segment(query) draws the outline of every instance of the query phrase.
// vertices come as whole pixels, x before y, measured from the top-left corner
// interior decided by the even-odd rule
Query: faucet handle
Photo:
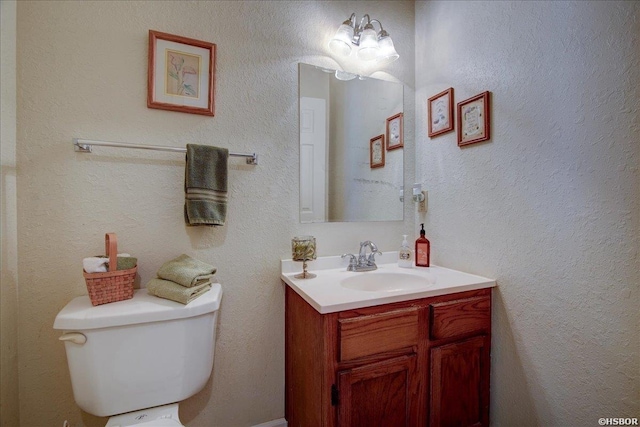
[[[355,265],[357,261],[357,257],[354,254],[346,253],[342,255],[341,258],[350,257],[350,264],[354,264]]]
[[[376,249],[376,250],[371,252],[368,258],[368,265],[375,265],[375,256],[376,254],[381,255],[383,253]]]
[[[349,257],[350,258],[349,262],[349,266],[347,267],[347,271],[355,271],[357,264],[357,258],[354,254],[346,253],[342,255],[341,258]]]

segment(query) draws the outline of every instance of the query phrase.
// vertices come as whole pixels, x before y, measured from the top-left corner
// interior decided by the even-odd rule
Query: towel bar
[[[159,151],[166,151],[186,153],[186,149],[187,148],[138,144],[134,144],[118,142],[101,141],[73,138],[74,151],[79,152],[92,153],[92,146],[100,146],[124,148],[137,149],[143,149]],[[228,155],[236,157],[246,157],[246,164],[254,165],[258,165],[257,154],[255,153],[250,154],[244,153],[236,153],[230,152]]]

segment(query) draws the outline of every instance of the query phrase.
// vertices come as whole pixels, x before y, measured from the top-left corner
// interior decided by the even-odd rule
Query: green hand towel
[[[227,207],[227,166],[229,153],[228,149],[210,146],[187,144],[185,175],[185,197],[184,214],[187,225],[194,226],[198,225],[213,226],[221,226],[225,224]]]
[[[147,283],[146,287],[149,294],[181,303],[186,305],[195,299],[211,289],[211,282],[207,282],[193,287],[187,288],[171,281],[160,279],[152,279]]]
[[[129,254],[117,254],[117,263],[116,270],[124,270],[134,268],[137,264],[137,258],[129,256]],[[97,255],[96,258],[105,258],[106,260],[107,272],[109,267],[108,257],[101,255]]]
[[[160,268],[157,273],[158,278],[172,281],[184,287],[192,287],[200,284],[209,281],[216,271],[215,267],[193,258],[185,254],[163,264]]]
[[[117,270],[123,270],[130,269],[134,268],[137,264],[137,258],[133,257],[124,257],[118,256],[117,259]]]

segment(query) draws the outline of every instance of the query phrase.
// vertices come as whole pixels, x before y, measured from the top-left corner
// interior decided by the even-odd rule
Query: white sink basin
[[[437,266],[426,267],[400,268],[397,264],[398,252],[385,252],[375,258],[378,266],[377,270],[365,272],[347,272],[347,260],[339,256],[321,257],[309,262],[308,270],[318,276],[311,279],[299,279],[294,276],[301,272],[301,263],[291,260],[283,260],[281,266],[281,279],[302,298],[321,314],[325,314],[379,305],[487,288],[497,286],[494,280]]]
[[[418,275],[396,272],[363,272],[356,276],[352,276],[341,280],[340,285],[345,288],[368,292],[388,292],[418,290],[427,288],[435,283],[433,276],[423,274],[419,276]]]

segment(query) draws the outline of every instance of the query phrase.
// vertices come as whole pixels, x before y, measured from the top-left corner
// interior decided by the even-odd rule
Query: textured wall
[[[384,72],[407,85],[405,100],[406,153],[413,154],[414,5],[412,1],[394,2],[170,2],[63,2],[19,1],[17,17],[18,66],[17,155],[18,168],[19,338],[20,411],[22,426],[58,426],[66,418],[74,425],[104,425],[104,421],[80,412],[73,400],[64,349],[52,327],[55,314],[73,297],[87,293],[81,273],[81,258],[102,252],[104,232],[113,231],[119,234],[120,249],[138,256],[142,283],[151,278],[162,263],[184,252],[215,265],[224,290],[213,376],[203,391],[181,405],[181,419],[190,426],[248,426],[284,416],[284,293],[279,278],[279,259],[289,257],[291,236],[301,233],[316,234],[320,256],[356,251],[359,241],[371,238],[384,250],[397,250],[402,234],[412,230],[414,217],[408,213],[403,223],[298,224],[298,183],[297,62],[337,68],[338,64],[328,56],[326,44],[339,24],[353,12],[379,17],[393,37],[401,57]],[[213,118],[146,108],[147,48],[149,28],[217,43],[216,114]],[[182,214],[184,165],[181,156],[169,153],[96,148],[93,155],[75,153],[70,142],[73,137],[177,146],[190,142],[224,146],[236,152],[258,152],[260,165],[251,168],[238,159],[230,160],[228,225],[217,229],[185,227]],[[413,178],[413,163],[406,161],[408,181]]]
[[[640,2],[417,2],[416,7],[416,176],[429,190],[429,212],[417,221],[424,220],[435,263],[498,279],[495,297],[491,406],[493,424],[504,426],[595,426],[599,417],[640,416],[640,353],[638,332],[640,207],[639,189],[640,139]],[[492,141],[458,149],[454,132],[431,139],[427,138],[426,99],[449,87],[454,87],[456,103],[488,89],[492,94]]]
[[[0,86],[1,91],[0,136],[0,236],[1,243],[0,254],[0,390],[0,427],[12,427],[18,425],[18,388],[17,313],[17,223],[16,164],[16,71],[15,67],[16,53],[16,2],[2,1],[0,5],[0,53],[1,57]]]

